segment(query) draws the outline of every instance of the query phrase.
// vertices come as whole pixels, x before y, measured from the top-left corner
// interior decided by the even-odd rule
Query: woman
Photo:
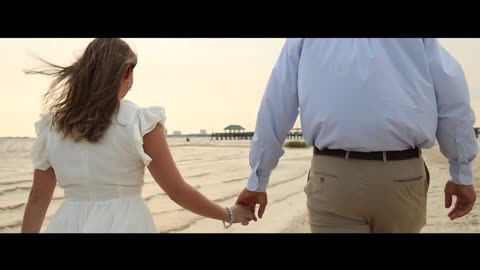
[[[57,182],[65,191],[65,199],[47,228],[46,232],[84,233],[97,232],[157,232],[152,216],[141,194],[145,165],[158,184],[175,203],[197,214],[222,221],[226,224],[239,223],[246,225],[252,218],[251,212],[245,208],[238,206],[224,208],[209,200],[185,181],[180,174],[170,153],[163,125],[165,121],[164,109],[159,107],[143,108],[123,99],[133,85],[133,71],[137,61],[136,55],[126,43],[120,39],[99,38],[92,41],[78,60],[70,66],[63,67],[47,63],[50,68],[46,70],[25,72],[29,74],[40,74],[53,76],[54,80],[44,97],[48,110],[35,125],[37,136],[31,150],[34,167],[34,178],[22,225],[22,233],[39,233]]]

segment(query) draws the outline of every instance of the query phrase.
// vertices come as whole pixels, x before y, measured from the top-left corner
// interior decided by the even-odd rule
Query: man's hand
[[[240,194],[236,202],[236,204],[243,205],[249,207],[250,211],[252,212],[254,221],[257,221],[257,216],[256,218],[255,212],[256,204],[259,204],[260,206],[258,213],[259,218],[262,218],[268,201],[267,198],[267,193],[265,192],[257,192],[249,191],[248,189],[244,189]]]
[[[452,204],[452,195],[456,196],[457,198],[456,202],[454,207],[448,215],[452,221],[453,220],[459,218],[465,215],[471,211],[475,203],[476,199],[476,195],[475,190],[473,185],[462,185],[456,184],[450,181],[448,181],[445,186],[444,193],[445,191],[445,208],[449,208]]]

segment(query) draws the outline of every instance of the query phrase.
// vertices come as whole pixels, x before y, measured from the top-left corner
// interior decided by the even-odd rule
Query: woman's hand
[[[241,205],[235,205],[231,207],[231,209],[233,213],[234,218],[234,222],[232,223],[240,223],[245,226],[249,224],[249,223],[253,218],[253,214],[248,207]]]

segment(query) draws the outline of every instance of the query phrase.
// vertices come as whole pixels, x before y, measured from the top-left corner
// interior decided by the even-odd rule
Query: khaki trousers
[[[312,160],[308,181],[305,187],[310,226],[313,233],[418,233],[426,223],[426,207],[428,186],[427,173],[422,157],[398,161],[378,161],[349,159],[316,155]]]

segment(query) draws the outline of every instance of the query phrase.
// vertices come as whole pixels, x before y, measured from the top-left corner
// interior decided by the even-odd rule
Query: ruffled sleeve
[[[146,167],[149,165],[152,159],[144,152],[143,145],[143,139],[144,135],[148,133],[154,129],[159,122],[163,126],[166,120],[164,107],[150,107],[148,108],[142,108],[138,110],[136,118],[133,125],[133,136],[135,147],[141,158]]]
[[[31,150],[31,156],[33,164],[33,168],[45,171],[46,170],[51,167],[50,160],[49,162],[47,151],[47,140],[49,132],[51,120],[50,114],[42,114],[40,120],[35,123],[35,128],[37,137],[32,145]]]

